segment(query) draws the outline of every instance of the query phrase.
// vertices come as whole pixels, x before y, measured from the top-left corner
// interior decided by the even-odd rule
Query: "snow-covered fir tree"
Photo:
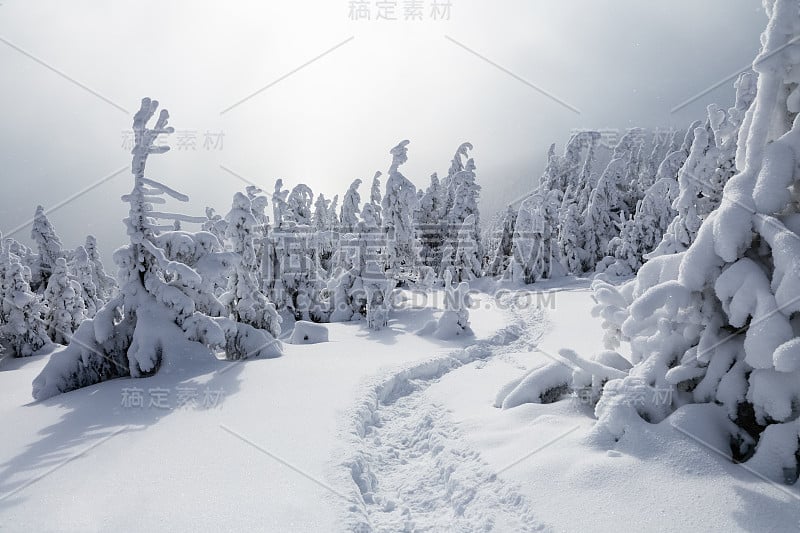
[[[80,283],[71,276],[65,258],[59,256],[50,275],[44,295],[48,311],[45,318],[48,326],[48,333],[54,342],[60,344],[69,344],[71,337],[81,323],[86,317],[86,305],[82,297],[82,288]]]
[[[620,140],[614,149],[612,158],[591,193],[584,217],[584,233],[588,236],[584,249],[587,255],[589,268],[593,268],[595,262],[606,257],[609,242],[619,233],[618,222],[620,218],[625,219],[634,211],[630,209],[631,195],[630,189],[633,178],[630,168],[636,151],[640,147],[642,130],[635,128],[628,131]]]
[[[10,348],[13,356],[18,357],[29,357],[50,343],[45,321],[45,317],[48,311],[47,306],[41,296],[32,291],[28,281],[31,275],[29,269],[20,263],[19,257],[11,255],[7,249],[4,253],[4,264],[3,295],[2,306],[4,322],[0,327],[2,331],[2,336]]]
[[[372,209],[378,225],[377,227],[381,227],[382,223],[381,212],[382,198],[380,178],[383,174],[377,170],[373,177],[370,192],[370,204],[373,206]]]
[[[314,230],[318,232],[323,232],[329,230],[328,210],[331,202],[325,198],[324,194],[319,194],[315,201],[311,224]]]
[[[119,376],[141,377],[154,374],[163,364],[177,364],[174,358],[206,357],[213,361],[212,351],[224,350],[229,360],[252,356],[275,356],[281,354],[281,345],[270,333],[228,318],[225,306],[215,297],[215,282],[231,271],[236,262],[236,254],[223,252],[217,237],[207,232],[192,233],[172,230],[174,220],[202,224],[207,218],[157,211],[153,206],[165,203],[164,195],[179,201],[187,201],[188,197],[146,176],[145,169],[149,155],[165,153],[170,148],[154,144],[159,135],[174,132],[173,128],[167,126],[169,114],[162,109],[152,129],[148,125],[159,104],[145,97],[133,120],[134,142],[132,164],[133,190],[122,198],[129,206],[129,215],[124,221],[131,244],[116,250],[114,257],[119,269],[120,293],[99,310],[93,319],[83,321],[66,349],[54,355],[33,383],[33,396],[40,399]]]
[[[362,179],[356,179],[351,184],[344,196],[341,208],[340,225],[340,231],[343,233],[352,233],[356,231],[359,223],[359,216],[361,208],[361,198],[358,189],[362,183]]]
[[[441,263],[442,247],[446,243],[447,233],[447,225],[445,221],[444,202],[444,193],[440,184],[437,174],[433,173],[430,178],[430,183],[420,201],[418,231],[420,243],[420,260],[422,265],[439,270]]]
[[[388,238],[387,249],[387,270],[397,279],[405,273],[413,270],[417,262],[418,250],[415,231],[413,225],[413,214],[416,209],[417,199],[415,186],[399,171],[399,167],[408,160],[407,151],[408,140],[404,140],[390,151],[392,162],[389,169],[385,195],[382,201],[383,226]]]
[[[584,270],[585,259],[585,253],[580,244],[581,228],[581,219],[578,205],[571,193],[571,189],[566,192],[559,214],[557,242],[560,256],[562,257],[567,273],[578,275],[582,274]]]
[[[287,189],[283,189],[283,179],[277,179],[274,186],[274,190],[272,196],[272,202],[274,226],[277,229],[283,228],[284,224],[292,220],[291,211],[287,202],[289,192]]]
[[[443,212],[446,216],[450,212],[454,204],[457,186],[454,183],[454,178],[457,174],[465,169],[465,165],[469,158],[469,153],[473,148],[472,144],[468,142],[464,142],[457,148],[450,165],[447,176],[443,179],[441,184],[443,192]]]
[[[518,282],[533,283],[541,279],[548,279],[566,274],[560,262],[557,239],[558,210],[562,202],[559,191],[537,192],[521,202],[516,220],[513,240],[512,257],[506,276]]]
[[[228,280],[228,292],[220,298],[222,303],[228,307],[228,312],[232,319],[270,333],[276,339],[281,333],[281,320],[274,306],[261,291],[257,279],[258,265],[255,241],[261,238],[261,225],[253,212],[251,199],[241,193],[235,193],[231,209],[225,218],[227,223],[226,237],[238,259],[235,267]]]
[[[311,226],[312,218],[313,192],[306,184],[298,184],[291,191],[286,200],[287,207],[292,219],[297,225],[304,226]]]
[[[642,267],[635,280],[619,289],[601,283],[598,290],[606,309],[613,309],[620,336],[630,344],[633,367],[626,377],[608,381],[596,409],[598,420],[593,437],[600,443],[613,443],[643,418],[654,424],[669,416],[681,416],[684,421],[710,428],[703,439],[715,439],[734,460],[744,461],[749,468],[777,482],[796,483],[800,469],[800,426],[795,409],[800,393],[800,345],[796,325],[800,310],[797,295],[800,288],[800,270],[796,267],[800,251],[799,207],[796,193],[800,179],[796,161],[800,160],[800,90],[794,73],[800,68],[800,60],[788,44],[800,38],[800,1],[776,0],[764,3],[771,20],[762,38],[762,49],[752,68],[758,75],[757,97],[743,120],[736,160],[737,173],[727,182],[720,206],[703,220],[695,239],[686,250],[653,258]],[[641,383],[672,392],[667,403],[633,403],[629,398]],[[705,404],[701,409],[688,403]]]
[[[118,285],[116,279],[106,273],[104,265],[98,251],[96,238],[92,235],[88,235],[85,240],[84,248],[89,260],[92,272],[92,280],[97,290],[97,296],[100,301],[107,302],[118,293]]]
[[[476,215],[470,214],[463,223],[460,230],[457,235],[455,254],[453,261],[454,265],[454,278],[457,283],[464,281],[471,281],[481,276],[482,255],[480,247],[479,229]]]
[[[32,277],[31,284],[33,290],[37,292],[43,292],[48,283],[49,277],[55,267],[56,260],[64,255],[62,242],[54,230],[41,205],[36,207],[36,209],[31,230],[31,238],[36,246],[38,254],[35,259],[34,263],[30,265]]]
[[[80,296],[85,306],[85,314],[86,318],[90,318],[94,317],[98,309],[106,302],[101,296],[96,284],[93,265],[84,246],[79,246],[74,251],[70,274],[80,286]]]
[[[516,224],[517,212],[512,206],[508,206],[503,214],[498,228],[499,236],[497,240],[497,244],[486,272],[487,276],[501,276],[506,272],[513,257],[513,238]]]

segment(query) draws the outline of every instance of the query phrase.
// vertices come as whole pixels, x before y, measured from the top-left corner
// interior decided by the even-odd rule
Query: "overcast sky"
[[[158,99],[171,113],[173,151],[149,158],[149,175],[191,195],[184,212],[201,215],[206,204],[227,211],[232,194],[246,185],[222,166],[270,191],[277,176],[289,187],[302,182],[327,195],[342,194],[354,178],[370,179],[375,170],[387,171],[390,149],[402,139],[410,139],[408,162],[401,171],[419,186],[425,186],[432,171],[445,174],[454,151],[463,140],[473,142],[485,217],[535,183],[543,168],[545,152],[552,141],[562,147],[574,128],[680,127],[704,116],[706,104],[732,104],[732,79],[674,113],[672,108],[744,68],[755,57],[766,18],[758,0],[681,0],[666,2],[633,0],[450,0],[449,20],[432,19],[433,0],[421,0],[423,20],[404,20],[407,0],[396,0],[396,21],[377,19],[379,1],[367,2],[372,20],[352,20],[349,0],[238,1],[2,0],[0,7],[0,96],[3,124],[0,128],[0,228],[5,234],[29,220],[37,203],[50,208],[117,171],[113,177],[49,215],[68,248],[81,243],[86,233],[95,233],[106,258],[126,239],[121,220],[127,212],[119,197],[131,189],[126,131],[143,95]],[[28,227],[13,236],[27,242]]]

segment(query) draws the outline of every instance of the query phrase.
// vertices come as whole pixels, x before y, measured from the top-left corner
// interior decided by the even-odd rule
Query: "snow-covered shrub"
[[[495,401],[495,406],[505,409],[512,408],[527,403],[551,403],[570,395],[578,398],[580,402],[589,405],[596,404],[608,380],[626,377],[631,364],[615,351],[604,351],[586,359],[571,350],[561,350],[559,354],[567,363],[555,361],[533,369],[520,379],[514,380],[500,390]]]
[[[795,41],[800,35],[800,1],[777,0],[764,3],[771,20],[762,38],[762,49],[752,68],[758,75],[757,94],[742,123],[735,163],[739,171],[726,183],[720,206],[703,220],[694,239],[685,251],[653,258],[643,265],[632,285],[626,317],[620,328],[623,339],[630,341],[633,366],[627,378],[609,381],[597,406],[597,439],[620,438],[632,423],[625,399],[627,385],[634,379],[648,386],[671,391],[671,401],[647,414],[649,422],[658,422],[676,409],[686,415],[685,403],[716,403],[722,407],[733,424],[720,429],[723,442],[731,442],[731,457],[751,464],[776,481],[797,481],[800,450],[798,407],[800,403],[800,342],[798,338],[800,275],[800,212],[797,199],[800,153],[800,91],[796,74],[800,66]],[[609,390],[621,390],[623,394],[607,395]]]
[[[290,344],[314,344],[328,342],[329,338],[328,328],[323,325],[305,321],[297,321],[287,342]]]
[[[513,408],[526,403],[553,403],[569,393],[571,376],[571,372],[568,367],[557,363],[552,363],[533,370],[520,380],[516,380],[501,390],[495,401],[495,406],[505,409]]]
[[[436,337],[444,340],[453,339],[460,336],[472,335],[469,319],[469,310],[471,303],[469,294],[470,288],[468,283],[463,281],[454,285],[452,277],[448,270],[445,274],[444,285],[444,301],[445,307],[438,320],[429,322],[419,333],[424,334],[432,333]]]
[[[135,145],[132,151],[133,190],[122,198],[129,206],[129,216],[124,220],[131,243],[115,252],[114,257],[119,269],[120,293],[99,310],[93,319],[85,320],[75,333],[69,346],[54,355],[33,383],[33,398],[41,399],[111,378],[125,376],[138,377],[154,374],[164,364],[174,363],[175,358],[189,358],[204,354],[210,358],[213,350],[224,349],[228,358],[237,359],[252,355],[268,356],[281,354],[281,345],[269,333],[225,317],[226,308],[215,296],[216,281],[232,270],[236,262],[236,254],[222,252],[218,239],[209,232],[192,233],[173,230],[175,220],[201,224],[207,221],[208,217],[191,217],[175,213],[157,211],[154,206],[165,203],[164,195],[179,201],[188,201],[187,197],[144,175],[148,155],[164,153],[169,147],[154,145],[158,135],[175,131],[167,125],[169,113],[162,109],[152,129],[147,126],[158,107],[158,102],[145,98],[133,121]]]

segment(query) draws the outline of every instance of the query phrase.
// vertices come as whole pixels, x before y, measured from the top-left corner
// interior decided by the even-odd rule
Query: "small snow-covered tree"
[[[379,228],[382,224],[381,213],[382,196],[380,178],[383,174],[379,171],[376,171],[373,178],[370,193],[370,203],[373,207],[374,214]]]
[[[43,292],[47,285],[50,275],[55,267],[56,260],[64,255],[62,242],[54,230],[41,205],[36,207],[36,209],[31,230],[31,238],[36,245],[38,253],[34,264],[30,265],[32,277],[31,285],[33,290],[37,292]]]
[[[86,317],[86,307],[82,295],[82,289],[81,284],[70,276],[68,266],[64,257],[59,257],[50,275],[47,286],[44,292],[44,297],[47,304],[48,311],[45,319],[48,325],[48,333],[54,342],[60,344],[69,344],[71,337],[81,323]]]
[[[570,194],[566,194],[563,204],[559,214],[559,222],[557,242],[567,273],[575,275],[581,275],[584,271],[585,252],[580,246],[581,221],[577,203],[572,198]]]
[[[458,237],[464,223],[471,215],[474,219],[474,225],[480,228],[480,216],[478,206],[478,201],[481,188],[476,182],[475,165],[473,158],[469,158],[466,162],[463,170],[457,172],[448,178],[448,187],[453,193],[452,200],[445,215],[445,219],[448,226],[448,241],[454,248],[458,247]],[[479,258],[483,259],[483,249],[480,237],[480,232],[476,230],[474,245]]]
[[[479,237],[479,229],[477,225],[477,218],[474,214],[470,214],[463,223],[457,237],[457,244],[455,254],[453,261],[455,268],[455,274],[454,278],[456,282],[471,281],[481,276],[481,269],[482,261]]]
[[[709,199],[713,176],[718,166],[719,154],[710,125],[695,128],[693,144],[688,157],[678,174],[679,192],[671,207],[678,213],[672,221],[654,255],[673,253],[684,250],[693,242],[704,218],[715,206]]]
[[[411,270],[415,267],[418,253],[413,222],[413,214],[416,208],[417,201],[416,188],[399,170],[400,166],[408,160],[407,151],[408,140],[404,140],[390,151],[393,158],[389,169],[385,195],[382,201],[383,226],[388,238],[387,249],[387,267],[392,276],[399,277],[402,272]]]
[[[437,174],[433,173],[430,178],[430,183],[420,201],[420,212],[418,228],[420,243],[420,260],[423,265],[437,269],[440,267],[441,261],[442,248],[446,241],[447,233],[447,225],[444,219],[445,215],[443,202],[445,198]]]
[[[105,272],[104,265],[97,249],[97,243],[96,238],[92,235],[87,235],[84,246],[92,271],[92,280],[97,290],[97,298],[104,303],[108,301],[116,295],[119,287],[116,280]]]
[[[71,274],[80,287],[80,296],[84,303],[85,307],[85,314],[86,318],[90,318],[94,317],[97,311],[105,302],[101,296],[96,286],[93,266],[85,247],[80,246],[75,249],[73,261],[71,268]]]
[[[347,192],[345,193],[341,209],[340,224],[340,231],[343,233],[353,233],[358,228],[361,199],[358,189],[363,181],[359,179],[355,179],[351,184]]]
[[[293,219],[291,214],[291,210],[287,202],[289,192],[287,189],[283,189],[283,179],[277,179],[275,183],[272,198],[273,216],[274,224],[276,229],[282,228],[284,224]]]
[[[469,157],[469,153],[473,148],[472,144],[468,142],[463,142],[457,149],[451,162],[447,176],[443,179],[441,184],[443,191],[443,212],[446,216],[450,212],[454,204],[458,186],[454,183],[454,179],[457,174],[465,169],[465,164]]]
[[[452,339],[460,336],[471,335],[472,331],[470,327],[469,316],[469,307],[471,304],[469,294],[470,288],[468,282],[461,282],[454,285],[450,272],[446,271],[444,279],[444,298],[445,308],[437,322],[434,334],[437,338],[444,339]]]
[[[339,196],[338,194],[333,197],[330,203],[328,213],[328,227],[334,230],[338,231],[338,218],[338,210]]]
[[[7,340],[12,351],[12,355],[16,357],[26,357],[32,355],[50,343],[44,319],[48,311],[47,306],[40,296],[32,291],[28,282],[30,278],[30,272],[26,272],[27,268],[21,264],[18,257],[11,255],[6,255],[2,305],[4,321],[2,328],[3,337]]]
[[[221,298],[221,302],[228,307],[229,314],[234,321],[247,324],[257,329],[266,331],[276,338],[281,334],[281,320],[274,306],[261,291],[256,279],[258,264],[254,243],[260,236],[260,226],[253,212],[251,199],[241,193],[235,193],[230,211],[225,218],[227,223],[226,237],[238,259],[228,282],[228,292]]]
[[[313,192],[306,184],[298,184],[291,191],[286,200],[288,209],[291,214],[292,218],[296,224],[304,226],[310,226],[312,222],[312,212],[311,208],[313,203]]]
[[[314,233],[313,259],[325,273],[330,272],[332,258],[335,251],[335,242],[334,229],[328,217],[328,212],[330,205],[330,201],[326,199],[323,194],[319,194],[315,202],[315,209],[311,223],[312,232]]]
[[[498,230],[500,234],[497,241],[497,245],[487,270],[486,274],[490,276],[501,276],[506,272],[513,256],[513,239],[517,216],[517,211],[510,206],[508,206],[502,218],[500,226]]]
[[[595,263],[606,256],[609,242],[619,233],[618,222],[621,218],[626,219],[634,211],[630,208],[631,194],[630,190],[634,178],[631,169],[636,151],[641,143],[641,129],[634,128],[628,131],[620,140],[614,149],[613,156],[590,195],[584,218],[584,231],[587,236],[585,247],[589,269],[593,268]]]
[[[319,194],[315,202],[315,208],[312,217],[311,225],[317,232],[321,232],[329,230],[328,222],[328,212],[330,201],[325,198],[324,194]]]
[[[660,179],[649,188],[644,197],[639,203],[635,214],[623,223],[619,236],[611,240],[609,244],[609,252],[616,260],[616,264],[607,271],[619,275],[628,275],[636,272],[640,268],[649,252],[653,251],[662,238],[669,225],[676,215],[670,205],[675,196],[677,184],[673,179]]]

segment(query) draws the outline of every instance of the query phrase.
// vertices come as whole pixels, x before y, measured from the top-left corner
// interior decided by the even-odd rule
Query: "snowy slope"
[[[471,314],[474,341],[447,342],[413,334],[438,312],[420,308],[393,313],[389,328],[375,334],[359,324],[331,324],[329,343],[287,346],[284,358],[233,363],[210,361],[162,370],[155,378],[115,380],[36,403],[30,402],[30,381],[46,362],[46,356],[0,362],[0,416],[6,427],[0,442],[0,528],[10,531],[190,530],[335,531],[529,531],[533,530],[792,531],[800,524],[800,505],[789,489],[764,482],[666,425],[642,425],[637,435],[628,435],[610,452],[592,447],[584,440],[593,423],[590,410],[572,400],[501,410],[492,406],[498,391],[507,383],[551,359],[536,350],[553,353],[566,345],[586,354],[601,346],[602,328],[588,313],[592,304],[587,282],[562,281],[532,288],[558,291],[554,309],[501,309],[487,296]],[[196,391],[201,404],[205,390],[222,392],[205,405],[177,407],[177,387]],[[148,405],[150,388],[168,391],[168,409]],[[144,407],[125,407],[132,386],[144,389]]]
[[[346,478],[339,486],[326,488],[342,468],[332,456],[341,456],[340,422],[368,377],[463,346],[412,334],[435,315],[431,308],[397,312],[387,329],[375,334],[359,324],[329,324],[331,342],[313,345],[287,345],[284,358],[234,363],[210,361],[181,368],[164,368],[154,378],[116,380],[64,394],[37,404],[30,401],[30,382],[47,361],[45,357],[4,361],[0,370],[0,417],[8,430],[0,440],[0,528],[13,531],[162,530],[182,531],[207,530],[335,531],[341,508],[346,508],[354,485]],[[476,335],[485,337],[500,326],[501,318],[486,310],[477,310]],[[149,407],[151,388],[169,392],[168,408]],[[178,387],[196,391],[198,406],[178,406]],[[144,407],[124,407],[132,387],[143,388]],[[206,407],[202,407],[206,388],[210,392]]]
[[[585,440],[594,422],[591,410],[574,398],[547,405],[527,404],[507,411],[492,407],[497,393],[509,381],[520,378],[526,369],[552,361],[538,352],[514,354],[459,368],[429,388],[429,402],[439,405],[461,436],[501,478],[517,485],[535,511],[537,518],[557,531],[644,531],[797,531],[800,526],[800,495],[795,488],[770,484],[712,451],[666,423],[657,426],[642,422],[636,434],[627,434],[614,450],[606,451],[591,447]],[[558,292],[555,309],[549,310],[549,328],[538,347],[554,355],[560,347],[570,347],[586,355],[602,347],[602,329],[590,313],[592,291],[585,287]],[[703,439],[703,427],[690,427],[689,432]]]

